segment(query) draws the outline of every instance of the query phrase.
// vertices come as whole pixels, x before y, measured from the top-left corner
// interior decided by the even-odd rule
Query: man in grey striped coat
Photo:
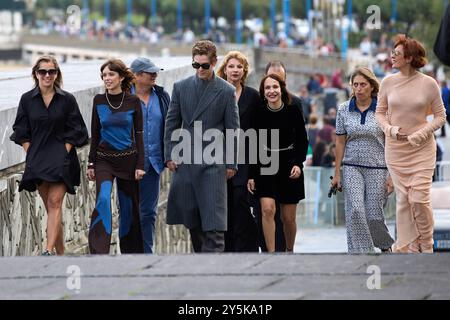
[[[227,197],[226,180],[234,176],[237,170],[237,135],[232,139],[233,143],[225,143],[225,129],[228,133],[239,130],[239,120],[238,107],[236,103],[234,87],[215,75],[213,70],[217,62],[216,46],[210,41],[204,40],[197,42],[192,49],[193,67],[197,70],[195,75],[175,83],[173,88],[172,97],[167,116],[164,136],[165,158],[166,165],[173,173],[168,199],[167,214],[167,224],[182,224],[189,228],[195,252],[224,252],[224,233],[227,229]]]

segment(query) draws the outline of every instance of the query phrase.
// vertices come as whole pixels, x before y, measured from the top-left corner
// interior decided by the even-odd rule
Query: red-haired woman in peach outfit
[[[392,177],[397,197],[397,240],[394,246],[394,252],[429,253],[433,252],[433,214],[430,200],[430,192],[436,159],[436,144],[433,133],[446,123],[445,110],[438,85],[434,79],[418,71],[427,63],[424,46],[419,42],[404,35],[398,35],[392,53],[393,67],[400,71],[396,74],[388,76],[382,81],[376,114],[376,118],[385,133],[386,139],[386,163]],[[428,115],[434,115],[434,119],[430,122],[426,121]]]

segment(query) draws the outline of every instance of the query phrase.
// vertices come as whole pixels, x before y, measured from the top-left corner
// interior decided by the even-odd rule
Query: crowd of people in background
[[[218,61],[215,43],[208,40],[196,41],[192,50],[192,65],[196,74],[175,83],[171,97],[155,82],[161,68],[146,58],[136,58],[129,68],[119,59],[107,60],[100,69],[106,92],[93,97],[91,147],[86,179],[96,182],[97,199],[90,226],[89,245],[91,253],[108,253],[112,233],[110,199],[113,181],[117,180],[119,198],[121,251],[125,253],[152,253],[160,175],[166,166],[173,174],[168,199],[167,224],[182,224],[189,229],[195,252],[252,251],[293,251],[296,233],[296,206],[305,196],[303,169],[305,165],[333,168],[337,170],[330,186],[338,188],[344,187],[348,245],[350,254],[372,252],[376,246],[383,251],[414,252],[432,252],[432,219],[429,190],[436,160],[434,134],[449,118],[449,91],[444,80],[438,87],[437,80],[418,70],[426,65],[425,50],[416,40],[399,35],[392,46],[384,39],[378,50],[390,50],[390,62],[397,72],[380,80],[375,71],[368,68],[353,69],[347,85],[348,76],[339,68],[330,76],[316,73],[294,93],[289,92],[287,70],[282,61],[269,61],[258,88],[249,88],[245,82],[250,67],[247,58],[241,52],[231,51],[225,58],[215,74],[214,69]],[[75,99],[61,88],[62,77],[57,60],[44,55],[32,69],[36,87],[22,96],[11,138],[27,152],[27,165],[19,190],[39,191],[49,215],[47,230],[48,243],[44,255],[63,254],[61,219],[61,206],[65,193],[75,193],[74,187],[80,184],[80,169],[74,148],[87,144],[87,130]],[[231,161],[224,164],[203,163],[199,166],[184,163],[185,156],[174,155],[172,133],[182,129],[194,134],[194,119],[210,129],[255,129],[274,130],[279,133],[279,144],[266,143],[263,150],[279,155],[280,163],[276,173],[269,175],[260,173],[269,167],[259,159],[256,164],[238,162],[236,150],[223,150],[223,154],[232,152]],[[397,229],[399,233],[395,246],[384,222],[383,207],[387,191],[395,187],[398,196],[397,207]],[[401,95],[406,99],[412,84],[429,86],[414,102],[416,113],[408,118],[403,100],[398,99],[398,85],[402,85]],[[49,119],[50,131],[46,135],[38,120],[45,109],[58,113]],[[368,37],[361,45],[362,55],[373,55]],[[395,160],[406,157],[416,170],[407,169]],[[185,42],[195,39],[192,31],[185,30]],[[46,138],[43,150],[35,147],[37,140]],[[51,154],[59,154],[49,162],[41,160]],[[364,188],[370,191],[374,198],[364,197]],[[425,117],[432,113],[435,119],[428,124]],[[411,180],[415,183],[412,189],[406,186]],[[343,169],[343,182],[341,186],[341,165]],[[402,125],[391,125],[392,119]],[[60,103],[61,109],[51,107]]]
[[[156,44],[163,40],[170,40],[191,45],[199,39],[207,39],[217,44],[235,42],[235,32],[230,32],[229,26],[223,27],[212,25],[208,32],[200,32],[189,26],[177,29],[174,33],[168,33],[161,24],[155,24],[151,26],[143,24],[139,25],[131,24],[119,20],[108,22],[104,20],[91,20],[82,23],[81,28],[72,28],[64,21],[57,17],[53,19],[36,21],[32,29],[34,33],[49,34],[58,34],[64,36],[73,36],[103,41],[128,41],[142,43]],[[288,37],[284,29],[276,32],[271,28],[266,32],[259,28],[251,29],[244,26],[242,33],[242,42],[249,46],[257,48],[264,47],[298,48],[318,56],[328,56],[339,55],[341,51],[341,40],[333,38],[329,39],[324,35],[318,34],[311,38],[307,35],[300,34],[297,30],[293,29]],[[377,57],[377,63],[374,67],[374,71],[377,76],[381,76],[392,69],[389,52],[394,41],[384,32],[375,42],[368,36],[361,39],[359,46],[360,55]]]

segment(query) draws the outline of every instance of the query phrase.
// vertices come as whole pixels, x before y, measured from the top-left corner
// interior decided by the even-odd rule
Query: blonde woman
[[[237,174],[227,182],[228,210],[228,229],[225,239],[225,251],[232,252],[258,252],[258,233],[256,221],[251,213],[248,192],[246,187],[248,178],[249,166],[248,162],[249,148],[248,141],[245,148],[246,161],[240,161]],[[252,121],[254,117],[255,110],[262,104],[257,90],[245,85],[249,70],[249,64],[247,58],[241,52],[235,51],[231,51],[225,56],[221,65],[218,70],[218,76],[224,79],[236,88],[236,99],[239,109],[240,128],[245,131],[252,128]],[[245,143],[242,139],[240,143]]]

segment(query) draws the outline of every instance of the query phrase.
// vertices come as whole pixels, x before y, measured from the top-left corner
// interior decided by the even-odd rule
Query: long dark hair
[[[100,69],[102,74],[104,69],[107,67],[112,71],[116,72],[120,75],[119,76],[124,78],[122,82],[121,83],[121,89],[125,92],[129,93],[134,82],[135,78],[134,74],[131,71],[125,64],[122,60],[118,59],[110,59],[103,64]]]
[[[275,80],[279,83],[282,95],[281,100],[282,98],[282,101],[286,106],[291,104],[292,97],[288,90],[287,91],[286,83],[279,75],[275,74],[271,74],[267,75],[261,80],[259,90],[260,95],[261,99],[265,102],[267,101],[264,94],[264,84],[267,79],[270,78]]]

